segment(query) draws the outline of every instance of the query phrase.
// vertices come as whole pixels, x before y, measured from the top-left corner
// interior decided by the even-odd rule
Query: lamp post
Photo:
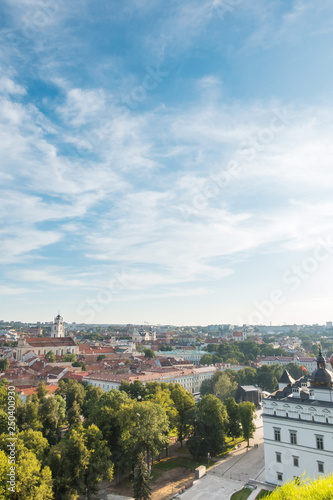
[[[210,454],[208,451],[207,458],[207,468],[209,468],[209,464]]]

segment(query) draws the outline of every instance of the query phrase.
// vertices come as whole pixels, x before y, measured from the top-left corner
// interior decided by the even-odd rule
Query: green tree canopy
[[[234,396],[235,393],[237,389],[237,383],[232,381],[231,380],[229,376],[225,373],[224,372],[220,372],[217,380],[214,385],[214,395],[220,399],[223,403],[226,398]]]
[[[213,456],[220,454],[223,450],[225,442],[225,435],[228,424],[228,418],[226,409],[218,398],[212,395],[206,395],[202,399],[192,411],[190,419],[192,426],[193,432],[187,442],[188,449],[194,458],[206,457],[208,452]]]
[[[253,437],[256,428],[253,420],[255,413],[255,405],[250,402],[243,402],[238,405],[240,420],[242,428],[242,432],[245,440],[246,440],[249,447],[249,439]]]
[[[55,353],[54,355],[53,351],[48,351],[50,352],[46,353],[45,357],[50,363],[54,363],[56,360]]]
[[[146,348],[148,349],[144,349],[144,354],[146,358],[153,358],[155,357],[155,353],[152,349]]]
[[[149,484],[149,471],[147,465],[145,461],[144,453],[140,453],[137,459],[134,471],[133,485],[134,495],[134,500],[151,500],[151,488]]]
[[[225,406],[227,411],[228,417],[227,435],[235,439],[241,436],[242,432],[240,420],[239,408],[233,397],[225,399]]]
[[[171,390],[171,398],[174,402],[177,413],[175,424],[177,431],[178,440],[180,441],[181,445],[188,432],[189,428],[188,419],[188,411],[195,406],[195,402],[193,396],[188,392],[179,384],[175,384],[175,386]]]

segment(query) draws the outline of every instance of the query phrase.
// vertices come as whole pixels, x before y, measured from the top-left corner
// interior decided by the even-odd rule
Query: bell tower
[[[57,337],[57,338],[66,336],[65,335],[63,318],[62,318],[59,313],[55,318],[51,329],[51,337]]]

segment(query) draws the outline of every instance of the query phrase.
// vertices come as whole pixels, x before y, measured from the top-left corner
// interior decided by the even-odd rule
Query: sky
[[[333,134],[333,1],[281,0],[122,0],[3,0],[0,5],[0,296],[0,320],[49,321],[60,311],[66,322],[197,325],[218,324],[322,324],[333,319],[332,305],[333,247],[333,177],[332,172]]]

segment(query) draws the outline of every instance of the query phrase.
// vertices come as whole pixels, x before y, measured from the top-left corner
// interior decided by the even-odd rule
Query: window
[[[291,444],[295,444],[296,446],[297,442],[297,435],[296,431],[290,431],[290,442]]]
[[[323,436],[321,436],[317,435],[316,438],[316,443],[317,449],[323,450],[324,449],[323,442]]]
[[[295,467],[299,467],[299,457],[295,456],[293,456],[293,464]]]
[[[277,441],[281,441],[281,436],[280,429],[276,428],[274,430],[274,440]]]
[[[277,480],[279,481],[283,481],[283,474],[279,472],[277,472]]]
[[[322,462],[317,462],[318,464],[318,472],[323,473],[324,473],[324,463]]]
[[[281,453],[276,453],[276,461],[279,463],[281,463]]]

